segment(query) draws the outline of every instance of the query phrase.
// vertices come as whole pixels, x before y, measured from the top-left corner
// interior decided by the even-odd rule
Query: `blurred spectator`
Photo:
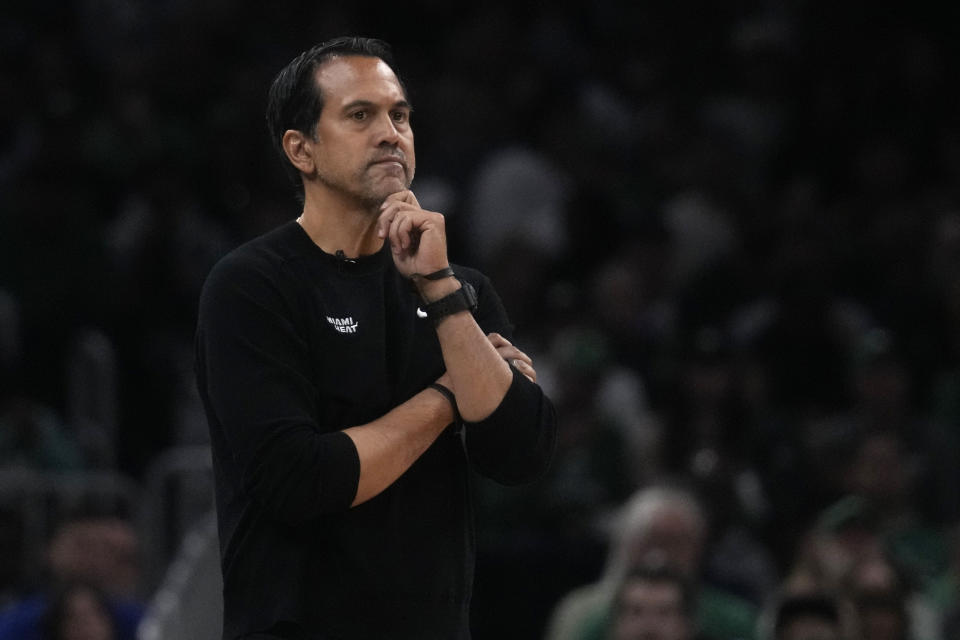
[[[846,453],[853,452],[849,459],[840,458],[842,476],[839,480],[842,490],[866,496],[890,520],[910,519],[942,524],[960,515],[960,474],[955,463],[960,451],[956,433],[929,415],[917,397],[918,373],[910,367],[902,337],[883,327],[873,327],[862,332],[851,345],[851,364],[848,384],[850,401],[849,408],[828,418],[823,425],[812,425],[811,435],[822,448],[815,453],[825,459],[835,452]],[[830,439],[829,432],[840,436]]]
[[[672,396],[664,407],[663,464],[668,472],[686,478],[702,500],[711,524],[710,553],[705,557],[703,575],[716,584],[736,593],[758,605],[762,604],[778,580],[773,556],[760,539],[760,533],[769,518],[770,507],[756,467],[756,436],[744,389],[742,365],[725,327],[707,324],[682,331],[675,355]]]
[[[640,490],[625,504],[611,536],[604,574],[598,582],[577,589],[560,601],[553,613],[547,637],[551,640],[585,640],[607,638],[611,632],[613,606],[617,589],[629,572],[639,564],[651,562],[661,563],[676,571],[692,584],[697,594],[695,620],[705,639],[726,640],[754,637],[758,609],[745,600],[715,587],[702,579],[702,569],[709,533],[706,517],[696,498],[686,490],[666,485],[655,485]]]
[[[911,456],[900,432],[876,431],[859,434],[848,446],[838,478],[840,498],[822,511],[822,522],[830,522],[837,533],[850,539],[850,531],[861,531],[861,539],[874,541],[872,545],[888,549],[908,573],[911,581],[921,586],[941,575],[948,567],[949,560],[946,539],[939,525],[920,511],[922,486],[918,481],[921,472],[927,472],[922,460],[914,459],[923,449]]]
[[[37,593],[23,597],[0,611],[0,640],[48,640],[53,637],[71,640],[135,640],[136,629],[145,609],[139,593],[140,583],[138,537],[131,523],[121,518],[96,514],[84,514],[65,520],[55,531],[48,545],[47,560],[49,575],[45,587]],[[51,624],[64,635],[46,636]],[[99,635],[69,635],[82,632]]]
[[[535,345],[545,384],[569,388],[567,448],[552,483],[490,520],[485,544],[513,549],[505,558],[584,580],[598,551],[583,535],[557,539],[596,521],[626,492],[671,469],[695,483],[712,515],[704,575],[750,598],[769,587],[756,537],[799,582],[823,579],[839,588],[841,570],[882,541],[945,609],[958,606],[957,561],[946,573],[938,528],[960,522],[960,166],[955,10],[889,4],[865,16],[859,3],[556,3],[524,8],[426,2],[405,6],[402,16],[307,2],[255,3],[35,2],[9,0],[0,26],[0,462],[56,471],[110,463],[136,477],[169,445],[201,441],[189,356],[198,281],[222,251],[297,213],[284,205],[290,185],[266,152],[266,136],[235,134],[262,129],[263,92],[278,61],[289,59],[301,43],[351,32],[378,34],[406,51],[410,96],[425,113],[417,129],[422,170],[415,191],[439,183],[457,198],[436,199],[465,263],[485,261],[524,339]],[[552,366],[550,350],[572,331],[606,343],[607,355],[590,366]],[[713,362],[688,357],[703,326],[731,334],[722,357]],[[520,599],[505,569],[499,583],[482,585],[490,612]],[[849,507],[848,493],[880,513],[825,521]],[[531,585],[523,600],[547,599],[564,581]],[[100,334],[73,359],[75,339],[90,327]]]
[[[859,640],[941,640],[939,619],[926,601],[912,586],[887,555],[880,553],[871,553],[853,566],[845,578],[843,596],[851,601],[855,614]]]
[[[569,181],[550,162],[543,154],[526,148],[506,148],[497,151],[480,164],[467,199],[469,206],[462,227],[470,239],[465,248],[477,264],[485,265],[507,308],[511,310],[511,320],[522,330],[537,326],[544,319],[550,267],[566,252],[568,242],[564,218]]]
[[[91,514],[71,517],[66,520],[56,529],[48,546],[48,562],[51,574],[55,582],[78,580],[88,581],[104,591],[109,596],[125,598],[137,597],[140,584],[140,559],[139,537],[132,523],[121,517],[107,515]]]
[[[661,565],[639,565],[628,573],[615,596],[611,634],[608,640],[693,640],[697,638],[695,616],[695,597],[691,588],[680,574]]]
[[[601,333],[591,330],[571,327],[555,335],[548,352],[534,358],[538,363],[538,379],[551,394],[559,414],[557,446],[550,468],[540,481],[506,492],[483,478],[476,478],[478,501],[478,554],[477,586],[472,613],[474,636],[493,638],[511,634],[521,637],[541,637],[545,620],[556,599],[574,586],[593,579],[602,560],[604,542],[603,529],[618,506],[636,489],[638,477],[649,472],[648,458],[655,456],[655,448],[637,456],[640,440],[655,438],[647,415],[630,413],[631,407],[642,406],[642,400],[630,394],[639,390],[623,380],[623,403],[616,407],[601,404],[601,391],[618,385],[614,372],[605,368],[611,353]],[[486,587],[491,575],[500,575],[503,582],[492,595]],[[518,575],[517,567],[527,567],[528,578]]]
[[[945,571],[948,565],[948,555],[946,541],[939,527],[935,526],[916,509],[920,492],[903,443],[899,435],[883,432],[868,435],[859,443],[849,467],[847,488],[850,495],[862,498],[867,509],[871,510],[877,531],[886,545],[909,574],[911,579],[920,585]]]
[[[676,293],[670,278],[671,238],[658,219],[645,225],[639,235],[617,238],[598,265],[585,280],[588,287],[579,319],[602,332],[611,345],[611,362],[637,371],[643,378],[655,402],[667,376],[665,356],[676,340],[677,308]]]
[[[542,153],[524,147],[508,147],[497,151],[479,165],[468,200],[470,204],[466,224],[475,258],[483,264],[495,265],[497,253],[509,240],[523,242],[527,249],[548,259],[555,259],[567,249],[564,214],[569,182]]]
[[[43,640],[117,640],[118,634],[109,602],[104,594],[91,585],[82,583],[68,583],[52,599],[43,619]]]
[[[834,504],[823,513],[818,522],[810,531],[783,586],[786,594],[803,594],[813,592],[829,594],[848,604],[852,613],[852,625],[863,640],[884,637],[900,637],[886,635],[895,631],[915,640],[940,640],[941,612],[924,590],[924,583],[903,568],[910,557],[901,559],[895,554],[899,551],[886,536],[876,515],[861,498],[851,497]]]
[[[788,593],[803,593],[813,591],[837,594],[842,590],[841,581],[858,560],[878,551],[882,545],[872,514],[860,498],[851,497],[839,501],[823,511],[817,521],[804,532],[795,551],[791,556],[783,586]]]

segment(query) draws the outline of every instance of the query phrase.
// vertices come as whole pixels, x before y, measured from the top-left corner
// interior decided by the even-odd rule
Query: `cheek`
[[[416,167],[416,155],[414,146],[413,146],[412,141],[405,151],[406,158],[408,166],[412,170]]]
[[[401,141],[401,145],[405,154],[408,156],[408,160],[413,158],[415,154],[414,136],[412,130],[402,136]]]

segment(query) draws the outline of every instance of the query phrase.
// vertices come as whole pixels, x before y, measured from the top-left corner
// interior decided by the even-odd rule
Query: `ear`
[[[309,175],[314,174],[315,166],[313,155],[313,141],[301,131],[295,130],[287,130],[284,134],[282,140],[282,145],[285,153],[292,165],[302,173]]]

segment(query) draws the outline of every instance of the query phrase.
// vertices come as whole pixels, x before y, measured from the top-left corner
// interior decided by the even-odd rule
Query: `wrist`
[[[449,281],[456,281],[457,279],[453,270],[449,265],[447,266],[424,274],[416,273],[412,274],[411,279],[413,285],[420,297],[425,303],[429,303],[448,295],[459,287]]]
[[[463,312],[473,313],[479,304],[476,292],[472,285],[468,282],[456,279],[451,292],[436,298],[429,299],[422,309],[436,326],[446,317]],[[447,287],[452,286],[447,283]],[[443,291],[438,288],[438,292]]]
[[[428,280],[421,278],[415,279],[415,286],[422,301],[427,304],[434,302],[441,299],[454,292],[462,286],[461,282],[456,278],[451,277],[438,280]]]
[[[455,396],[451,390],[443,384],[437,383],[431,383],[428,387],[438,392],[446,398],[452,410],[453,423],[459,423],[461,420],[458,409]]]

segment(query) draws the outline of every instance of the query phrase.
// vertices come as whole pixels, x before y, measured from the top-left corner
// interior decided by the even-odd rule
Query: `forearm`
[[[531,481],[545,474],[556,445],[556,417],[552,404],[539,387],[519,371],[513,373],[512,383],[501,403],[492,414],[481,421],[464,425],[465,442],[472,465],[480,474],[503,484],[512,485]]]
[[[461,417],[467,422],[476,422],[488,417],[500,404],[511,384],[513,376],[509,366],[483,331],[469,311],[462,311],[438,319],[436,330],[447,373],[451,382]],[[418,283],[421,297],[428,302],[439,299],[463,285],[452,277],[437,282]]]
[[[442,214],[422,210],[412,192],[405,190],[391,195],[383,202],[377,224],[377,235],[390,243],[395,265],[402,275],[411,279],[422,300],[428,304],[438,301],[460,288],[463,284],[450,272],[446,252],[445,222]],[[465,421],[478,421],[488,416],[498,407],[511,383],[513,373],[469,312],[461,311],[437,319],[437,333],[447,372],[450,377],[460,414]]]
[[[469,312],[461,312],[442,319],[436,328],[445,364],[461,416],[466,422],[477,422],[487,417],[499,406],[511,384],[513,374],[505,360],[501,357]]]
[[[354,442],[360,462],[360,474],[355,498],[351,506],[356,506],[374,497],[391,485],[422,455],[453,420],[453,412],[449,402],[442,394],[432,389],[426,389],[374,421],[363,425],[348,428],[343,431]]]

